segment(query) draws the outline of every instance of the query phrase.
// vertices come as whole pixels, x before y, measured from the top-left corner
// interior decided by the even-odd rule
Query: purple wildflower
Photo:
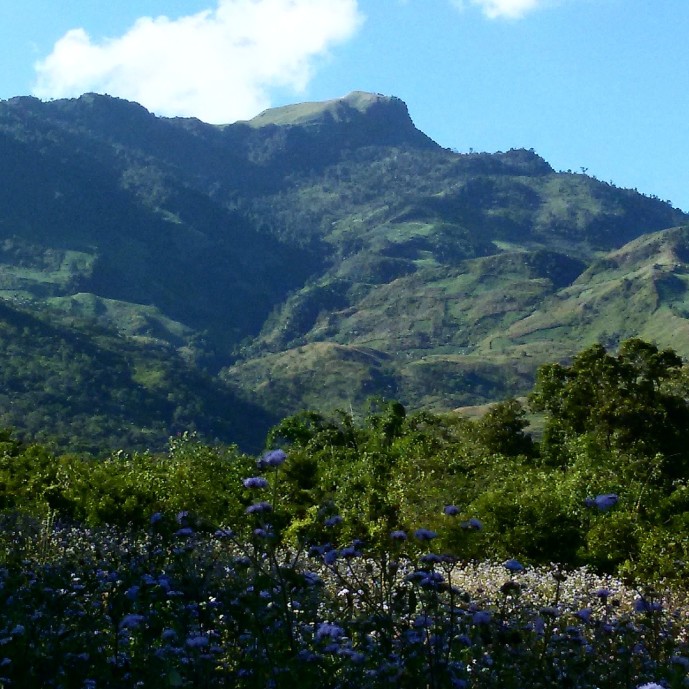
[[[139,614],[129,614],[124,616],[120,622],[119,627],[120,629],[135,628],[145,620],[144,616]]]
[[[338,525],[343,522],[343,518],[339,515],[334,515],[325,520],[324,525],[327,527],[332,527]]]
[[[405,576],[405,581],[413,583],[418,583],[426,577],[428,573],[424,570],[417,570],[412,572]]]
[[[607,600],[612,594],[612,593],[609,589],[605,588],[601,588],[596,591],[595,595],[605,603]]]
[[[428,541],[432,540],[437,537],[437,533],[431,530],[423,528],[418,528],[414,534],[415,538],[421,541]]]
[[[339,553],[340,556],[346,558],[351,558],[360,556],[361,552],[357,548],[356,542],[354,544],[345,547],[340,550]]]
[[[430,572],[426,572],[424,576],[420,579],[418,583],[420,587],[425,588],[438,588],[444,581],[443,575],[435,571]]]
[[[319,575],[313,572],[309,571],[305,571],[302,576],[303,576],[304,581],[307,586],[319,586],[323,584],[323,581]]]
[[[200,635],[188,637],[186,641],[186,645],[190,648],[206,648],[209,644],[209,640],[207,636]]]
[[[407,535],[404,531],[400,530],[395,530],[390,533],[390,538],[395,541],[406,541],[407,539]]]
[[[307,649],[301,649],[297,655],[300,661],[310,663],[316,662],[321,658],[317,654]]]
[[[215,531],[214,536],[219,539],[230,538],[234,537],[234,532],[230,529],[219,529]]]
[[[246,508],[245,513],[248,514],[253,514],[271,512],[272,510],[272,506],[269,502],[262,501],[251,505]]]
[[[483,527],[483,523],[478,519],[473,517],[468,520],[461,523],[461,528],[468,530],[482,531]]]
[[[579,610],[575,614],[575,616],[584,622],[588,623],[591,619],[592,612],[593,612],[592,608],[588,607]]]
[[[250,489],[260,489],[268,487],[268,481],[263,477],[250,477],[243,480],[243,484],[245,488]]]
[[[350,647],[346,646],[344,647],[338,648],[337,653],[339,656],[343,656],[349,658],[350,662],[354,664],[359,664],[365,661],[366,657],[363,653],[356,651]]]
[[[459,512],[460,511],[458,507],[454,505],[450,504],[451,505],[446,505],[443,510],[444,514],[448,516],[456,516]]]
[[[138,597],[140,590],[140,586],[134,585],[125,591],[125,596],[130,600],[134,600]]]
[[[283,464],[287,457],[286,453],[281,449],[277,449],[266,453],[261,457],[258,463],[259,468],[264,468],[269,467],[274,468]]]
[[[472,617],[472,622],[476,625],[480,625],[489,624],[491,620],[492,616],[490,611],[485,611],[479,610],[474,613]]]
[[[320,545],[314,545],[310,547],[308,553],[309,557],[323,557],[323,555],[331,549],[331,545],[328,543]]]
[[[658,601],[651,601],[643,597],[640,597],[635,600],[634,604],[634,608],[636,612],[656,612],[662,610],[662,604]]]
[[[503,563],[503,566],[511,572],[520,572],[524,570],[524,566],[516,559],[509,559]]]
[[[338,639],[345,635],[342,627],[328,622],[321,623],[316,631],[316,639]]]
[[[609,494],[602,494],[593,498],[587,497],[584,502],[587,507],[591,508],[595,508],[602,512],[608,510],[617,504],[619,497],[615,494],[611,493]]]
[[[325,553],[323,557],[324,562],[326,565],[330,565],[334,564],[337,559],[339,555],[339,551],[336,549],[332,549]]]

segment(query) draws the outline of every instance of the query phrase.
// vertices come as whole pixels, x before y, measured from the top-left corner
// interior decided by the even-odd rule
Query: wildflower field
[[[5,431],[0,440],[0,687],[132,687],[483,688],[677,689],[689,685],[688,500],[689,433],[686,372],[672,355],[636,340],[614,358],[593,347],[567,367],[545,367],[532,394],[531,407],[544,413],[544,431],[537,443],[527,432],[523,408],[513,400],[496,406],[480,422],[422,412],[408,415],[399,403],[378,402],[360,422],[341,412],[328,417],[311,411],[284,420],[268,435],[266,452],[256,459],[232,447],[206,445],[191,435],[172,439],[167,454],[115,452],[104,458],[54,454],[48,448],[21,444]]]
[[[622,688],[653,682],[664,688],[687,686],[689,604],[673,589],[638,588],[582,568],[566,571],[555,566],[526,567],[513,558],[501,564],[461,562],[434,549],[434,532],[420,528],[415,534],[393,531],[389,550],[369,554],[364,544],[356,541],[340,547],[327,543],[301,551],[284,547],[269,525],[268,503],[256,502],[262,508],[247,515],[253,534],[241,537],[229,529],[197,531],[189,514],[180,512],[173,527],[154,514],[148,529],[126,533],[114,527],[83,528],[24,521],[3,524],[5,561],[0,573],[0,686],[41,687],[533,687]]]

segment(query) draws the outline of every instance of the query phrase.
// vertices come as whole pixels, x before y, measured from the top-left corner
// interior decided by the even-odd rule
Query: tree
[[[601,344],[594,345],[575,356],[570,365],[549,364],[540,368],[529,401],[532,410],[546,412],[547,416],[542,445],[542,454],[552,462],[566,461],[562,452],[564,441],[571,436],[590,434],[607,449],[633,450],[651,456],[660,453],[666,457],[665,473],[675,476],[683,475],[689,463],[689,406],[686,389],[682,385],[682,360],[672,349],[659,350],[655,345],[639,339],[631,339],[622,343],[617,355],[609,354]]]
[[[525,417],[525,411],[519,400],[511,399],[494,404],[487,413],[477,422],[478,430],[478,438],[487,451],[493,454],[500,454],[508,456],[515,456],[520,455],[531,456],[534,451],[534,444],[532,439],[524,430],[529,424]]]

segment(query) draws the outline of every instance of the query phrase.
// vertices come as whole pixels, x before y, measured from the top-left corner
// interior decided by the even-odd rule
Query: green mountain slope
[[[600,258],[568,284],[582,265],[559,254],[540,252],[507,253],[467,261],[460,271],[444,273],[436,279],[399,278],[369,295],[356,308],[324,312],[311,331],[313,342],[239,363],[228,369],[225,375],[246,390],[255,389],[261,402],[287,413],[302,398],[315,407],[361,405],[372,388],[416,407],[446,408],[490,401],[528,390],[538,365],[568,357],[577,349],[599,341],[613,348],[625,339],[636,335],[674,349],[689,359],[689,225],[646,235]],[[330,327],[332,341],[333,322],[345,333],[339,345],[317,341]]]
[[[109,448],[163,448],[170,436],[189,431],[197,432],[209,440],[216,438],[240,443],[257,451],[261,446],[265,426],[277,420],[257,405],[239,400],[235,394],[164,347],[142,345],[87,323],[72,328],[57,324],[46,313],[30,313],[0,300],[0,353],[3,363],[0,369],[0,426],[17,428],[20,436],[45,442],[52,441],[70,449],[95,452]]]
[[[110,356],[121,356],[125,373],[112,383],[130,402],[127,417],[106,404],[98,414],[150,430],[132,436],[130,442],[153,441],[185,424],[226,440],[241,430],[254,443],[274,415],[309,407],[359,406],[371,393],[397,397],[411,407],[447,408],[486,402],[527,389],[536,366],[599,339],[612,343],[634,334],[658,338],[684,352],[686,327],[684,230],[667,230],[689,222],[689,216],[663,202],[580,174],[556,172],[532,150],[461,154],[442,148],[415,127],[405,104],[396,98],[356,91],[345,98],[268,110],[247,122],[215,127],[193,119],[158,119],[136,104],[96,94],[46,103],[24,97],[0,103],[0,295],[9,311],[56,329],[37,338],[42,347],[65,332],[92,350],[96,368]],[[41,388],[53,389],[37,372],[29,386],[19,386],[0,405],[0,419],[34,433],[42,432],[10,407],[42,411]],[[52,423],[63,443],[90,435],[93,447],[118,433],[88,431],[88,405],[66,411],[60,424]],[[47,354],[36,353],[8,327],[13,380]],[[49,364],[67,380],[94,381],[100,373],[77,375],[79,357],[71,352]],[[75,391],[58,385],[54,398],[74,399]],[[182,401],[163,404],[177,386]],[[143,398],[162,390],[159,407]],[[159,411],[133,422],[150,404]],[[84,397],[103,398],[84,383]]]
[[[557,344],[560,350],[552,349],[555,356],[562,356],[562,342],[575,342],[578,346],[599,341],[612,346],[632,336],[638,336],[675,349],[685,356],[689,355],[689,231],[689,225],[643,236],[596,261],[570,286],[560,291],[533,313],[512,325],[505,333],[505,339],[517,346],[543,348]]]
[[[197,331],[207,331],[207,338],[224,357],[238,341],[258,331],[266,314],[311,272],[311,260],[300,250],[291,248],[258,231],[251,219],[193,189],[162,162],[148,159],[138,147],[127,148],[81,130],[76,124],[62,125],[62,121],[43,116],[43,111],[52,112],[49,106],[29,100],[30,112],[24,113],[25,100],[6,106],[0,114],[0,229],[6,248],[0,268],[3,296],[23,299],[70,296],[87,292],[106,299],[155,307],[167,318]],[[122,104],[117,101],[111,116],[117,124]],[[145,138],[148,132],[145,128],[128,132]],[[279,269],[286,264],[294,266],[288,275]],[[138,114],[139,106],[127,106]]]

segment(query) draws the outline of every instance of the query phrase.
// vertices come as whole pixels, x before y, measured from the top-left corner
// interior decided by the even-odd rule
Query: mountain
[[[415,127],[405,104],[397,98],[357,91],[341,99],[271,109],[248,121],[215,127],[190,118],[157,118],[137,104],[97,94],[48,102],[23,97],[0,102],[0,294],[7,321],[0,319],[0,343],[10,355],[13,382],[0,397],[0,420],[31,434],[55,435],[66,446],[158,445],[185,425],[209,436],[257,448],[269,423],[301,408],[359,408],[370,394],[397,398],[409,406],[441,409],[486,402],[527,390],[539,363],[568,355],[591,340],[614,344],[628,335],[644,335],[689,356],[686,304],[686,214],[657,199],[571,172],[557,172],[532,150],[461,154],[441,147]],[[75,342],[90,352],[90,368],[69,348],[57,359],[48,354],[50,341]],[[35,364],[47,356],[57,377],[81,383],[61,387]],[[87,385],[109,369],[123,372],[94,391]],[[42,427],[11,411],[31,407],[40,415]],[[126,403],[116,410],[103,392],[110,385]],[[45,414],[40,389],[53,389],[52,412]],[[27,338],[15,324],[25,319],[40,336]],[[76,395],[93,402],[73,409],[68,401]]]

